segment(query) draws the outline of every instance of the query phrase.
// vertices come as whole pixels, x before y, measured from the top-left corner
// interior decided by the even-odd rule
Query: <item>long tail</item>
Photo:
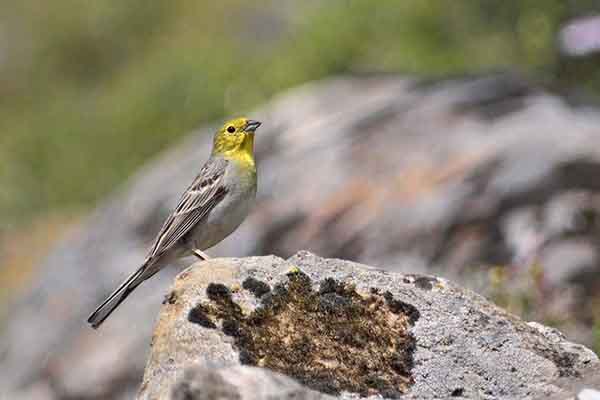
[[[96,330],[110,315],[129,295],[132,291],[144,281],[152,276],[154,273],[148,274],[149,263],[145,262],[142,266],[131,275],[101,304],[97,308],[88,318],[87,321]]]

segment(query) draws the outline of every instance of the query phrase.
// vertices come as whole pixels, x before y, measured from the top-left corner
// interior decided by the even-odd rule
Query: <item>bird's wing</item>
[[[227,189],[224,185],[223,180],[228,162],[227,160],[219,158],[211,158],[203,167],[198,175],[190,186],[181,197],[175,209],[166,220],[157,236],[148,256],[149,260],[159,256],[169,249],[176,243],[187,233],[223,199],[227,193]]]

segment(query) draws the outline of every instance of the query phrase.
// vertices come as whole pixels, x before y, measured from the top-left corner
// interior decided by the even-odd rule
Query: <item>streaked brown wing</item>
[[[198,175],[190,186],[181,197],[175,209],[166,220],[161,229],[149,254],[148,260],[159,256],[172,247],[204,217],[223,199],[227,192],[223,183],[226,167],[229,161],[219,158],[210,158],[203,167]]]

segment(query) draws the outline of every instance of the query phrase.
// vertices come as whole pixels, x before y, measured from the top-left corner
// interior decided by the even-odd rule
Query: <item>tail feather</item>
[[[87,322],[96,330],[110,315],[129,295],[140,284],[151,276],[144,276],[149,266],[145,263],[131,275],[112,293],[108,297],[103,303],[99,305],[95,311],[88,317]]]

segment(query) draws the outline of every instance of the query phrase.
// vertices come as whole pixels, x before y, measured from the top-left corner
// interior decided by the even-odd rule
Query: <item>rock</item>
[[[534,320],[560,321],[569,316],[564,328],[569,337],[591,345],[595,298],[600,291],[600,195],[600,113],[594,107],[572,107],[563,99],[507,74],[437,82],[420,82],[395,76],[345,77],[313,83],[285,93],[249,116],[264,121],[256,140],[259,163],[259,194],[254,212],[233,236],[208,252],[212,255],[237,256],[272,254],[288,257],[303,248],[324,256],[348,259],[392,271],[428,273],[450,278],[485,294],[490,293],[490,267],[503,268],[509,282],[502,285],[502,298],[523,299],[530,309],[516,309]],[[148,163],[67,237],[38,269],[24,295],[10,304],[0,338],[0,386],[9,399],[40,387],[59,398],[130,398],[129,391],[137,389],[144,367],[145,355],[160,302],[178,268],[162,271],[133,294],[97,333],[83,323],[93,308],[142,262],[147,248],[165,217],[209,153],[211,125],[191,133],[187,140]],[[539,270],[548,274],[548,279],[529,278],[539,263]]]
[[[234,366],[223,368],[205,368],[194,366],[185,370],[182,378],[175,383],[170,394],[166,393],[166,398],[170,395],[172,400],[245,400],[278,399],[311,400],[326,399],[330,397],[313,391],[302,386],[291,379],[266,369],[243,366]]]
[[[576,380],[585,369],[600,368],[598,357],[589,349],[567,341],[559,331],[536,323],[525,323],[479,296],[444,279],[431,276],[390,273],[347,261],[320,258],[306,252],[301,252],[286,261],[273,256],[236,259],[214,259],[196,264],[178,275],[163,304],[151,344],[151,349],[138,399],[167,398],[172,391],[220,390],[226,399],[244,392],[242,384],[222,383],[241,371],[239,365],[263,367],[289,377],[314,390],[343,398],[376,395],[386,398],[425,399],[456,397],[496,399],[527,398],[560,394],[559,378]],[[191,365],[205,366],[199,378],[186,377],[184,371]],[[280,390],[278,384],[264,384],[270,390]],[[237,372],[223,375],[232,368]]]
[[[561,388],[561,393],[551,397],[543,396],[538,397],[539,400],[595,400],[600,393],[600,369],[592,367],[583,370],[580,378],[576,379],[568,378],[568,377],[559,379],[555,384]]]

